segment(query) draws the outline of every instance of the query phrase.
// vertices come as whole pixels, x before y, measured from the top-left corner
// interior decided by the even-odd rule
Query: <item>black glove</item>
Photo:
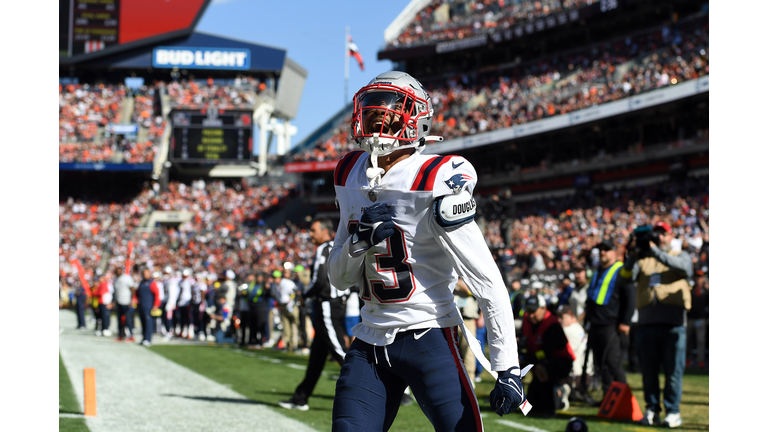
[[[358,253],[368,249],[388,238],[393,235],[395,226],[392,221],[392,217],[388,212],[392,204],[376,203],[366,209],[361,218],[360,223],[356,231],[352,233],[352,253]]]
[[[517,367],[513,367],[504,372],[500,372],[494,389],[490,392],[490,404],[492,409],[500,416],[508,414],[523,403],[526,399],[520,375],[520,369]]]

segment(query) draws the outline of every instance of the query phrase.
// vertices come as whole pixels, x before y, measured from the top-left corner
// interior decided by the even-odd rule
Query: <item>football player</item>
[[[335,187],[341,220],[329,259],[331,284],[342,290],[358,285],[365,304],[361,311],[362,322],[352,328],[355,338],[347,354],[337,383],[333,411],[333,431],[388,430],[395,418],[404,389],[408,386],[435,430],[483,430],[476,396],[461,359],[457,337],[462,318],[454,301],[453,290],[460,275],[482,308],[488,330],[491,360],[488,366],[476,340],[467,340],[487,369],[498,372],[498,380],[490,397],[491,407],[501,416],[526,403],[521,381],[513,315],[504,282],[474,218],[476,207],[472,194],[478,177],[471,163],[460,156],[422,155],[427,141],[439,141],[443,138],[429,135],[434,114],[430,97],[422,85],[407,73],[392,71],[377,76],[355,95],[352,134],[362,150],[345,155],[334,170]]]

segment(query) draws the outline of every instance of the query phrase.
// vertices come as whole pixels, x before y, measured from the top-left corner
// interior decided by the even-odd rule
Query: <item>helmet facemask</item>
[[[419,120],[431,117],[426,100],[415,95],[407,86],[404,90],[391,84],[373,84],[362,88],[356,95],[354,100],[353,135],[363,150],[375,157],[388,155],[398,149],[423,146],[424,140],[418,134]]]

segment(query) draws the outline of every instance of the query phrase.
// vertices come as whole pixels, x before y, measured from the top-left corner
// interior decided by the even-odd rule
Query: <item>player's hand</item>
[[[377,203],[368,207],[361,217],[357,232],[353,234],[352,243],[358,243],[361,241],[367,242],[367,249],[378,244],[393,235],[395,226],[389,213],[389,209],[392,205],[391,204]]]
[[[490,406],[500,417],[511,412],[523,403],[526,399],[520,375],[520,369],[516,366],[506,371],[500,372],[495,387],[490,394]]]

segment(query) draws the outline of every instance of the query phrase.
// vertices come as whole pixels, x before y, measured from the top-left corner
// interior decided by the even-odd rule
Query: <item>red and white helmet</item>
[[[442,141],[442,137],[429,136],[434,112],[430,97],[420,82],[405,72],[391,71],[379,75],[358,91],[354,97],[354,110],[352,122],[352,130],[353,138],[363,150],[375,157],[387,155],[397,150],[414,147],[419,152],[424,149],[426,141],[431,140]]]

